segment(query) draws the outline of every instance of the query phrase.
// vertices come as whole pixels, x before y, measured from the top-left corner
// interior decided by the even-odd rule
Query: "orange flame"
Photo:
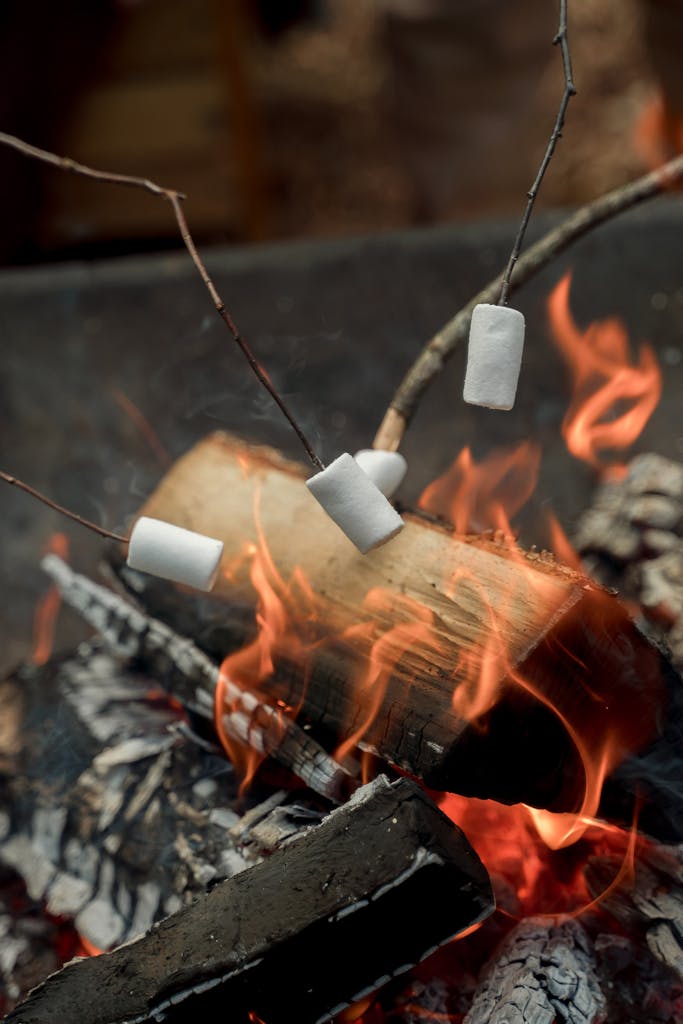
[[[227,700],[228,680],[248,691],[257,691],[274,672],[274,657],[276,652],[289,660],[303,662],[307,648],[312,645],[311,628],[317,617],[316,597],[303,571],[296,566],[287,582],[283,579],[274,562],[261,525],[259,509],[260,495],[256,491],[254,506],[257,542],[246,545],[241,561],[250,560],[250,579],[258,598],[256,616],[257,634],[254,640],[226,657],[222,662],[215,693],[214,716],[216,731],[228,756],[243,779],[242,789],[249,785],[264,756],[227,736],[223,723],[223,716],[237,709]],[[226,575],[231,576],[235,569],[234,565],[226,569]]]
[[[615,319],[593,322],[584,333],[576,325],[569,310],[570,272],[562,278],[549,297],[548,309],[553,339],[568,363],[573,378],[573,397],[562,427],[564,437],[571,454],[600,469],[604,468],[600,455],[606,450],[625,450],[637,439],[658,403],[661,392],[661,373],[653,349],[645,343],[640,346],[637,365],[631,365],[628,334],[621,322]]]
[[[449,469],[425,489],[419,500],[419,507],[432,514],[451,521],[457,533],[480,532],[490,529],[511,533],[510,520],[524,506],[535,490],[540,462],[540,446],[527,440],[511,450],[501,449],[495,450],[480,464],[475,464],[469,447],[464,448]]]
[[[78,939],[80,946],[75,955],[85,957],[101,956],[105,951],[98,947],[83,935],[79,933],[78,935]]]
[[[33,634],[34,640],[31,658],[35,665],[44,665],[49,659],[53,650],[57,618],[61,605],[61,597],[57,585],[51,585],[37,604],[35,609]],[[64,560],[68,560],[69,548],[68,538],[62,533],[54,533],[46,546],[44,553],[51,553],[57,555]]]
[[[560,562],[572,568],[576,571],[581,573],[584,571],[581,562],[580,557],[557,518],[552,512],[548,511],[546,514],[550,535],[550,541],[551,549]]]
[[[635,126],[634,140],[636,149],[647,166],[653,171],[683,151],[683,119],[680,114],[668,109],[662,93],[657,93],[649,101],[640,114]]]
[[[342,760],[366,739],[382,705],[395,666],[412,649],[418,648],[424,653],[440,650],[434,627],[434,614],[417,600],[376,587],[370,590],[364,599],[363,610],[374,617],[346,631],[344,638],[371,641],[367,665],[355,688],[357,706],[361,709],[359,713],[360,721],[335,752],[336,759]],[[373,636],[385,621],[394,621],[398,617],[407,620],[388,627],[373,640]]]

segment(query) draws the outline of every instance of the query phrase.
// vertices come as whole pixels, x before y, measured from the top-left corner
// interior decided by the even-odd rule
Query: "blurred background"
[[[362,234],[414,225],[516,214],[542,154],[562,90],[559,55],[549,44],[557,25],[557,4],[548,0],[59,0],[4,0],[0,6],[0,128],[103,169],[150,177],[188,193],[187,214],[198,243],[218,243]],[[581,203],[664,159],[683,142],[682,3],[678,0],[574,0],[570,5],[571,43],[579,95],[570,106],[567,130],[540,197],[546,208]],[[0,149],[0,183],[4,200],[0,263],[11,264],[177,247],[175,225],[166,205],[135,190],[127,194],[56,173]]]

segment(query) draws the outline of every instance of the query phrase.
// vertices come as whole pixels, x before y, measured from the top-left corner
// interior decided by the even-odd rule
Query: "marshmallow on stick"
[[[307,486],[312,494],[330,517],[363,554],[389,540],[403,528],[404,522],[386,498],[349,453],[344,453],[322,471],[307,480]]]
[[[356,462],[372,481],[387,498],[391,498],[402,482],[407,472],[407,463],[404,457],[399,452],[373,449],[364,449],[357,452],[354,457]]]
[[[465,402],[498,410],[511,410],[514,404],[521,363],[524,340],[525,323],[523,315],[519,311],[506,306],[478,304],[473,311],[470,329],[467,366],[463,397]]]
[[[211,591],[216,579],[223,550],[223,542],[162,521],[143,516],[136,521],[130,536],[127,559],[127,564],[132,568],[204,591]]]

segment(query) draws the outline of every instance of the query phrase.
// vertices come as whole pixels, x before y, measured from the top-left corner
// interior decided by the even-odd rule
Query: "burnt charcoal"
[[[231,840],[230,830],[240,818],[234,809],[239,782],[220,753],[195,742],[179,712],[149,676],[128,671],[97,645],[84,644],[78,653],[40,668],[24,666],[0,685],[0,712],[4,724],[0,741],[0,862],[16,870],[23,878],[33,899],[44,899],[51,913],[75,918],[78,930],[94,945],[103,949],[138,936],[163,916],[247,864],[238,844]]]
[[[558,1020],[571,1024],[594,1024],[604,1018],[606,1004],[597,975],[595,956],[591,940],[579,922],[570,918],[553,922],[543,918],[526,918],[510,932],[484,970],[478,991],[462,1024],[553,1024]]]
[[[606,1024],[679,1024],[683,1016],[683,985],[677,975],[654,958],[642,943],[627,936],[606,933],[596,936],[595,947],[599,977],[608,1002]]]
[[[584,872],[588,887],[593,897],[606,893],[601,900],[601,907],[613,916],[632,934],[643,938],[652,955],[677,975],[679,981],[683,982],[683,847],[646,847],[636,859],[632,877],[630,871],[620,884],[612,886],[623,864],[623,857],[608,855],[591,857]]]
[[[140,940],[102,956],[71,964],[45,982],[6,1020],[15,1024],[136,1024],[160,1020],[178,1024],[192,1014],[199,1019],[221,1019],[227,1013],[234,1024],[261,1019],[273,1024],[323,1022],[412,966],[464,928],[486,917],[494,908],[488,874],[462,834],[414,783],[404,779],[390,785],[382,776],[317,825],[284,846],[264,862],[234,877],[162,922]]]

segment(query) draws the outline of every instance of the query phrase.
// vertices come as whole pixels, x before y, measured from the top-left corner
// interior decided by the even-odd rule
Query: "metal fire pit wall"
[[[120,529],[150,491],[163,470],[138,427],[122,409],[117,391],[136,404],[173,458],[211,430],[223,427],[277,447],[297,459],[303,453],[276,409],[257,385],[213,309],[188,257],[178,254],[14,271],[0,273],[0,466],[103,525]],[[422,345],[464,302],[501,269],[515,228],[511,224],[483,224],[330,242],[289,244],[209,251],[206,261],[238,323],[327,459],[369,444],[393,389]],[[516,408],[510,413],[491,412],[463,404],[464,345],[426,397],[404,443],[411,471],[398,497],[409,503],[469,443],[478,457],[495,447],[533,437],[542,443],[544,454],[539,491],[522,520],[524,541],[538,540],[534,517],[550,503],[568,529],[588,502],[594,483],[591,471],[566,455],[559,427],[567,403],[568,376],[548,336],[544,300],[565,269],[574,268],[571,307],[579,324],[616,314],[624,319],[634,343],[647,339],[655,345],[664,369],[664,397],[637,447],[679,458],[683,450],[683,281],[680,274],[683,202],[674,197],[630,214],[585,238],[513,299],[527,318],[527,344]],[[4,670],[30,652],[33,609],[46,584],[38,566],[40,551],[53,531],[63,530],[71,537],[74,567],[94,574],[102,542],[17,492],[0,490],[0,668]],[[81,638],[80,626],[65,619],[58,633],[63,646]],[[539,218],[534,225],[536,236],[554,220]]]

